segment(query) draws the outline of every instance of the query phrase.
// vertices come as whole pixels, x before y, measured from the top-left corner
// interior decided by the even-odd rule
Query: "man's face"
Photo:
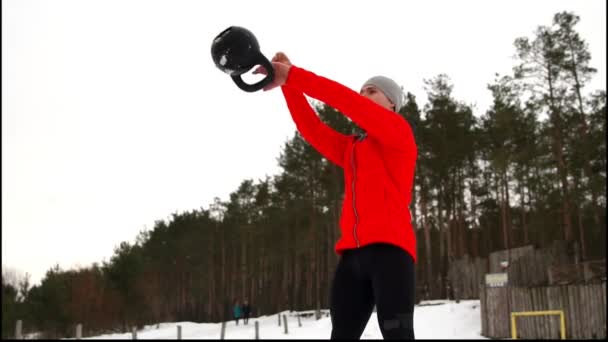
[[[369,85],[361,88],[360,94],[368,98],[374,102],[390,110],[394,110],[394,104],[384,95],[385,94],[373,85]]]

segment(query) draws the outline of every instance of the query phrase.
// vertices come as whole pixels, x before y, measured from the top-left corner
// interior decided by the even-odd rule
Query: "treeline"
[[[557,13],[551,26],[539,26],[532,37],[515,39],[517,61],[512,75],[498,75],[488,87],[494,101],[487,113],[474,113],[473,107],[452,97],[453,85],[446,74],[426,80],[428,103],[420,109],[413,94],[407,94],[406,104],[401,113],[414,128],[419,152],[411,211],[418,240],[417,287],[427,286],[432,298],[444,298],[448,263],[463,256],[483,257],[496,250],[531,244],[543,247],[558,239],[579,243],[582,260],[605,258],[606,238],[606,89],[584,94],[583,89],[594,73],[588,46],[574,29],[580,18],[571,12]],[[344,188],[342,171],[310,147],[297,133],[285,144],[278,160],[282,173],[259,181],[244,180],[227,201],[217,200],[208,207],[174,214],[169,220],[157,220],[153,229],[141,232],[133,244],[122,242],[108,262],[77,270],[50,269],[39,286],[29,286],[27,278],[17,282],[2,278],[2,336],[13,336],[15,320],[23,319],[25,331],[43,331],[50,337],[72,336],[75,323],[84,323],[84,336],[109,331],[124,331],[131,326],[173,321],[217,322],[229,318],[231,300],[248,298],[254,307],[254,315],[269,314],[281,310],[327,308],[329,289],[337,259],[333,247],[339,236],[338,225]],[[352,134],[361,130],[330,106],[315,105],[322,120],[341,133]]]

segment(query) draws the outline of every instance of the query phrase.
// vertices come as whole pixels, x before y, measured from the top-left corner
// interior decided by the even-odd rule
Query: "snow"
[[[463,300],[458,303],[447,300],[424,301],[415,307],[414,316],[414,322],[416,339],[488,339],[481,336],[480,313],[479,300]],[[259,321],[259,339],[329,339],[331,331],[331,321],[328,316],[329,310],[322,310],[323,317],[317,321],[313,314],[301,318],[302,327],[299,327],[296,312],[285,311],[280,313],[281,317],[286,314],[288,322],[288,334],[284,333],[283,322],[279,327],[277,314],[265,316],[250,318],[248,325],[244,325],[241,319],[236,326],[234,319],[226,324],[225,339],[255,339],[255,322]],[[182,339],[220,339],[221,323],[176,322],[155,324],[148,326],[137,332],[137,339],[177,339],[177,325],[182,327]],[[375,311],[371,317],[360,339],[382,339]],[[132,339],[132,333],[108,334],[83,339]]]

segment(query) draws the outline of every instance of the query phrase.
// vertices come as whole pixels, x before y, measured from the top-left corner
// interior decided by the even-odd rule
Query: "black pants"
[[[373,244],[359,248],[345,251],[340,260],[335,273],[331,291],[330,308],[332,327],[331,339],[360,339],[373,310],[375,303],[377,310],[378,322],[384,339],[414,339],[413,316],[415,301],[415,272],[413,259],[409,254],[399,247],[387,244]]]

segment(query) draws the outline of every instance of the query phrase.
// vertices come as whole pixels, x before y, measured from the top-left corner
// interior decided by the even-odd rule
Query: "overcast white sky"
[[[244,179],[257,179],[278,174],[277,158],[284,143],[296,130],[279,91],[247,93],[237,88],[227,76],[214,67],[210,53],[211,40],[229,25],[245,26],[257,36],[263,53],[269,58],[277,51],[285,51],[293,63],[357,90],[366,79],[377,74],[387,74],[416,96],[420,106],[427,102],[423,81],[444,72],[453,80],[455,99],[477,105],[477,116],[486,110],[491,101],[486,85],[494,80],[494,73],[511,74],[514,39],[523,36],[531,37],[538,25],[550,25],[555,12],[572,10],[582,18],[576,29],[590,46],[592,65],[599,71],[585,90],[606,89],[606,0],[411,1],[395,0],[220,1],[88,0],[3,0],[2,5],[2,264],[30,274],[36,284],[56,262],[64,269],[108,260],[121,240],[133,242],[138,232],[175,212],[207,207],[216,196],[225,201]]]

